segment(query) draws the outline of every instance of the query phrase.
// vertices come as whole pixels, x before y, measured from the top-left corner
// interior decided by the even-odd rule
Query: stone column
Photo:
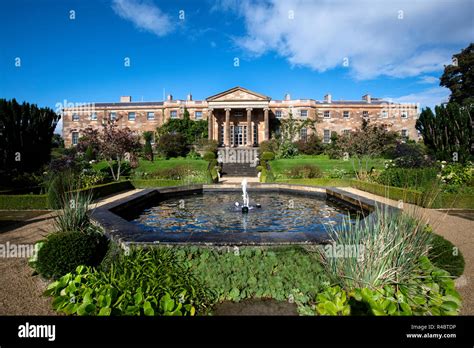
[[[213,113],[213,109],[208,109],[208,138],[209,140],[213,140],[213,132],[214,126]]]
[[[253,140],[252,123],[252,117],[251,112],[252,114],[252,108],[248,108],[246,109],[247,113],[247,146],[253,146]]]
[[[224,141],[224,146],[229,148],[230,144],[230,108],[225,108],[225,122]]]
[[[270,139],[269,128],[269,108],[264,108],[264,140],[268,140]]]

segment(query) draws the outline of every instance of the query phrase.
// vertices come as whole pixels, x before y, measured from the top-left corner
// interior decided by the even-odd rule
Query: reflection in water
[[[235,205],[242,197],[239,192],[224,193],[220,192],[216,192],[165,200],[156,206],[145,210],[132,222],[141,226],[149,233],[156,231],[167,232],[206,232],[210,233],[273,232],[306,232],[322,234],[326,235],[329,227],[337,227],[349,213],[345,208],[337,206],[333,203],[316,197],[293,195],[278,193],[263,193],[259,192],[252,195],[248,214],[242,214],[241,208]],[[351,212],[351,219],[355,218],[355,213]],[[261,208],[256,208],[256,204],[261,204]]]

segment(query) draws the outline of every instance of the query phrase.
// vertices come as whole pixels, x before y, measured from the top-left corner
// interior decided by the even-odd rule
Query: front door
[[[245,146],[247,142],[247,126],[243,126],[239,125],[240,126],[235,126],[231,125],[231,146]]]

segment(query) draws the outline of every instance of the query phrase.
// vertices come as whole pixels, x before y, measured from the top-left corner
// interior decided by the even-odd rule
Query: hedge
[[[0,195],[0,210],[16,210],[37,209],[41,210],[46,209],[50,209],[47,196],[46,194],[37,195],[31,194],[29,195]],[[118,182],[114,182],[90,187],[79,191],[84,192],[92,192],[93,199],[96,199],[126,190],[130,190],[135,188],[130,181],[122,181]]]
[[[130,181],[118,181],[120,182],[115,182],[104,184],[92,186],[88,188],[79,190],[82,192],[92,192],[93,199],[97,199],[103,197],[127,190],[131,190],[135,189],[135,188]]]
[[[436,194],[434,201],[431,201],[429,193],[414,190],[382,185],[373,183],[355,180],[352,180],[350,186],[364,191],[395,200],[402,200],[405,202],[419,205],[434,209],[441,208],[451,208],[474,209],[474,195],[467,193],[463,194],[443,193]],[[427,200],[430,204],[425,204]]]
[[[184,183],[182,180],[160,179],[135,179],[137,180],[132,180],[131,183],[135,188],[149,188],[158,187],[171,186],[175,186],[184,185]]]
[[[347,179],[327,178],[310,178],[312,179],[305,178],[305,179],[302,178],[298,179],[277,179],[276,182],[279,182],[291,184],[311,185],[318,186],[326,186],[343,187],[347,187],[351,186],[351,180]]]
[[[356,180],[351,180],[350,186],[364,191],[384,197],[394,200],[402,200],[408,203],[416,204],[422,201],[422,193],[419,191],[383,185],[375,183],[368,182]]]
[[[47,195],[43,194],[38,195],[32,194],[26,195],[0,195],[0,210],[25,210],[30,209],[43,210],[49,208]]]

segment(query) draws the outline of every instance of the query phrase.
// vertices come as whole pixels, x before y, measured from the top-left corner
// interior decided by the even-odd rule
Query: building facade
[[[283,100],[273,100],[269,97],[240,87],[235,87],[200,101],[193,100],[190,94],[186,100],[174,100],[170,94],[164,102],[132,102],[131,97],[121,97],[118,103],[98,103],[63,108],[63,135],[66,147],[76,145],[84,129],[90,127],[98,129],[105,120],[115,120],[120,127],[127,127],[139,133],[146,131],[154,131],[168,120],[174,118],[182,118],[186,108],[192,120],[209,120],[208,129],[209,139],[217,140],[220,145],[226,147],[254,147],[272,136],[271,125],[274,120],[287,118],[290,113],[297,119],[310,119],[316,121],[316,132],[326,144],[330,142],[331,132],[341,134],[360,128],[364,119],[368,120],[371,124],[378,124],[399,133],[404,137],[416,140],[420,137],[415,127],[419,111],[417,105],[393,103],[366,95],[359,101],[334,101],[330,95],[326,95],[322,101],[311,99],[292,99],[287,93]],[[300,132],[301,139],[311,135],[312,129],[303,128]]]

